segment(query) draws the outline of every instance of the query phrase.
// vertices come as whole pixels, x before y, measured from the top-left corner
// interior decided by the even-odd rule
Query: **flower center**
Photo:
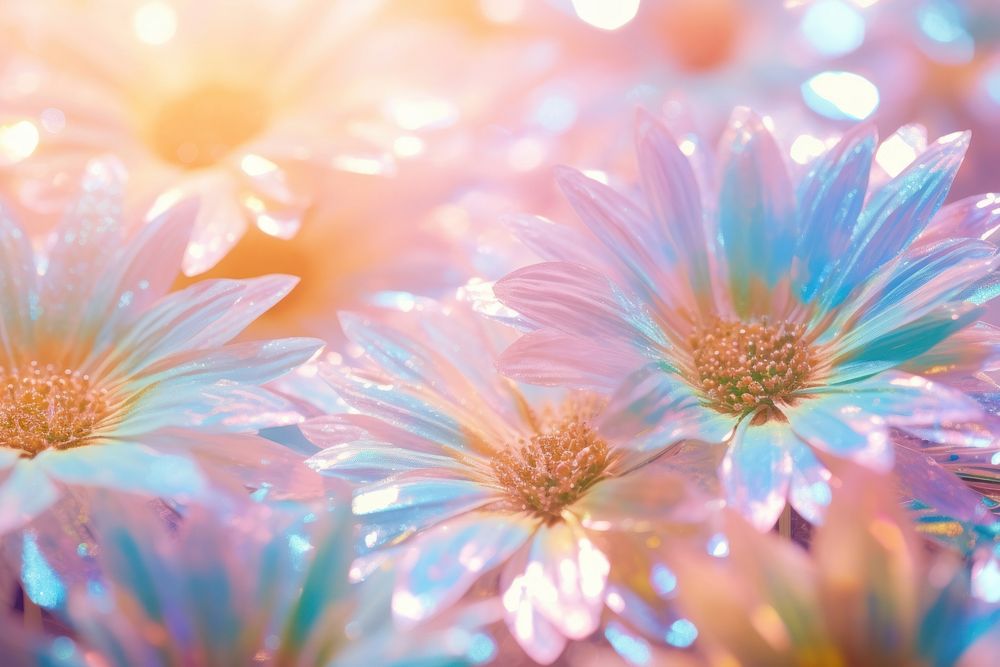
[[[149,135],[150,146],[162,159],[186,169],[197,169],[213,165],[259,133],[267,123],[270,111],[266,100],[254,91],[214,84],[199,87],[169,101],[160,108],[150,128]]]
[[[754,323],[732,322],[716,319],[695,331],[689,339],[698,385],[711,407],[723,413],[743,415],[762,407],[772,407],[779,402],[788,402],[794,392],[808,385],[815,365],[813,348],[803,340],[805,329],[804,325],[785,322],[772,323],[766,318]]]
[[[557,520],[563,508],[575,501],[601,477],[611,461],[609,447],[579,415],[572,415],[550,428],[498,453],[490,462],[496,482],[505,490],[510,501],[516,510],[532,512],[548,520]]]
[[[32,457],[48,449],[67,449],[83,444],[110,412],[105,390],[94,387],[89,377],[77,371],[59,370],[51,365],[42,366],[34,361],[24,369],[13,371],[0,367],[0,389],[4,393],[0,407],[0,447],[20,450]]]

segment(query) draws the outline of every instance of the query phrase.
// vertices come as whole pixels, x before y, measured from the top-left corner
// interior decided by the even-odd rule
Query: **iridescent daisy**
[[[893,179],[869,191],[869,175],[877,143],[874,127],[858,126],[818,159],[794,189],[781,154],[765,122],[747,109],[736,110],[723,140],[715,185],[707,182],[706,157],[691,137],[677,143],[663,124],[645,111],[639,116],[637,142],[644,198],[635,201],[580,173],[563,168],[558,179],[587,230],[539,222],[525,239],[549,261],[517,270],[495,284],[494,295],[534,329],[505,351],[499,366],[509,376],[532,383],[611,388],[629,378],[622,392],[652,426],[661,418],[663,396],[684,396],[698,404],[701,441],[728,444],[719,472],[729,502],[744,511],[761,530],[772,527],[787,501],[809,521],[819,521],[831,494],[823,456],[844,457],[884,471],[893,464],[892,434],[898,429],[954,445],[980,443],[982,434],[943,427],[981,417],[978,405],[946,382],[977,372],[996,346],[995,330],[970,327],[994,292],[982,283],[997,266],[996,248],[982,240],[968,203],[959,202],[939,211],[966,149],[967,133],[940,138]]]
[[[689,556],[671,562],[680,580],[678,602],[698,628],[698,646],[706,654],[706,665],[923,665],[991,665],[1000,613],[995,589],[987,595],[970,580],[970,571],[955,554],[944,551],[931,555],[893,496],[890,478],[856,471],[842,474],[843,484],[835,491],[825,524],[816,530],[810,554],[784,539],[757,533],[735,514],[728,518],[729,555],[725,559]]]
[[[495,353],[511,338],[508,328],[482,321],[460,305],[437,312],[424,311],[401,330],[346,315],[342,323],[348,337],[365,351],[368,364],[362,368],[330,370],[328,380],[356,412],[313,419],[302,426],[306,436],[326,449],[309,459],[314,469],[358,483],[353,500],[354,513],[361,518],[361,549],[376,563],[388,553],[399,557],[392,612],[404,628],[432,617],[474,591],[499,594],[510,633],[534,660],[549,664],[561,654],[568,640],[585,638],[598,628],[605,613],[616,614],[660,638],[670,612],[657,615],[649,611],[662,602],[652,581],[664,543],[695,535],[713,507],[710,494],[716,460],[708,460],[705,449],[668,448],[698,428],[688,420],[701,414],[695,401],[682,399],[666,408],[668,426],[654,432],[633,418],[626,405],[614,404],[596,392],[532,391],[496,374]]]
[[[251,280],[211,280],[168,294],[178,271],[196,211],[186,204],[155,220],[126,243],[120,220],[122,180],[117,162],[97,161],[88,166],[81,196],[42,250],[33,249],[24,230],[0,211],[0,295],[4,304],[0,324],[0,468],[6,473],[0,484],[0,533],[30,521],[58,499],[64,486],[85,485],[180,499],[196,498],[209,490],[199,461],[235,477],[254,462],[260,469],[272,448],[262,438],[222,434],[248,432],[297,419],[290,403],[260,386],[309,359],[322,345],[314,339],[287,339],[228,343],[254,319],[280,299],[295,285],[295,278],[275,275]]]

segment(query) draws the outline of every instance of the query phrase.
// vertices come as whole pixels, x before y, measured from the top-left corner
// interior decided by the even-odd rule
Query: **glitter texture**
[[[93,386],[90,376],[77,371],[67,370],[60,371],[50,364],[43,366],[34,360],[25,370],[12,372],[0,367],[0,384],[3,388],[3,401],[0,405],[0,446],[20,450],[32,457],[49,448],[66,449],[82,445],[98,426],[110,413],[106,391]]]

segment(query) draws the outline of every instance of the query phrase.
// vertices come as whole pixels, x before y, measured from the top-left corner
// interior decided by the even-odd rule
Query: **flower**
[[[499,592],[508,629],[532,659],[546,664],[556,660],[569,640],[587,637],[599,627],[605,606],[655,635],[658,621],[649,610],[660,603],[648,574],[657,567],[655,546],[698,532],[698,524],[710,516],[712,477],[715,465],[704,449],[668,448],[690,432],[690,405],[670,406],[663,430],[639,432],[626,406],[609,404],[597,393],[550,390],[535,393],[496,374],[493,351],[510,337],[507,328],[482,322],[461,304],[438,308],[425,303],[418,319],[408,319],[399,329],[344,314],[342,325],[349,339],[366,352],[367,366],[353,369],[328,369],[328,380],[355,412],[308,420],[302,427],[306,437],[325,449],[308,460],[315,469],[357,483],[352,509],[361,520],[361,549],[373,563],[393,556],[397,573],[392,608],[401,626],[409,626],[435,616],[480,585]],[[499,584],[489,575],[499,572]]]
[[[683,556],[672,563],[681,583],[678,587],[679,604],[699,630],[699,645],[708,656],[707,664],[919,665],[989,664],[992,648],[979,649],[977,641],[986,644],[1000,618],[1000,605],[977,596],[970,584],[969,570],[950,552],[928,553],[891,493],[891,480],[871,473],[844,473],[842,486],[836,491],[824,525],[817,529],[809,555],[788,541],[769,535],[760,535],[734,514],[726,523],[730,550],[727,559]]]
[[[111,149],[124,160],[130,172],[129,211],[155,213],[179,200],[198,195],[203,202],[183,267],[186,274],[195,275],[213,266],[244,233],[248,220],[267,235],[285,239],[295,235],[303,215],[323,190],[326,175],[337,170],[355,173],[384,173],[391,169],[389,146],[403,131],[377,114],[381,93],[373,78],[399,80],[400,71],[375,70],[386,62],[399,63],[396,53],[413,47],[413,37],[394,30],[379,41],[372,31],[360,31],[381,3],[352,1],[275,3],[264,0],[214,3],[210,9],[192,0],[121,0],[110,3],[72,3],[50,0],[35,22],[15,14],[14,26],[28,46],[18,50],[18,67],[12,67],[5,90],[6,114],[34,124],[38,144],[31,157],[20,162],[14,176],[20,196],[42,211],[60,207],[63,198],[59,188],[91,157]]]
[[[820,459],[841,456],[883,471],[893,466],[892,433],[909,429],[932,441],[972,446],[982,435],[948,427],[982,417],[978,404],[946,383],[977,372],[995,347],[996,329],[971,327],[993,290],[983,283],[998,264],[994,245],[982,241],[966,202],[957,202],[938,213],[969,141],[966,133],[939,139],[891,181],[867,192],[876,131],[867,125],[855,128],[816,161],[794,190],[779,150],[764,121],[747,109],[737,109],[723,139],[714,200],[705,171],[692,168],[706,160],[696,142],[675,143],[666,127],[648,113],[641,113],[636,134],[644,197],[640,204],[573,170],[562,169],[558,180],[589,233],[561,225],[539,223],[526,238],[538,252],[553,260],[517,270],[494,284],[495,297],[534,329],[505,351],[500,361],[501,372],[530,383],[612,388],[625,379],[632,409],[657,422],[663,396],[695,400],[701,413],[699,439],[728,446],[719,471],[728,501],[746,513],[760,530],[770,529],[788,501],[808,521],[818,522],[829,499],[829,473]]]
[[[274,275],[251,280],[207,280],[175,293],[167,293],[178,271],[195,212],[186,204],[155,220],[125,243],[120,219],[122,178],[116,162],[101,160],[88,165],[81,195],[42,251],[33,250],[22,227],[0,214],[0,250],[3,260],[0,289],[4,306],[0,329],[0,385],[5,393],[0,414],[0,532],[21,526],[57,501],[63,487],[92,486],[182,500],[198,498],[210,490],[202,470],[214,470],[231,479],[269,474],[267,460],[286,460],[280,448],[254,435],[235,435],[298,420],[290,403],[260,386],[309,359],[322,345],[314,339],[282,339],[226,344],[259,315],[279,300],[296,284],[293,277]]]
[[[334,667],[340,665],[410,665],[416,659],[429,666],[472,664],[466,656],[477,641],[490,641],[457,623],[451,632],[434,631],[416,635],[391,634],[387,596],[381,580],[353,589],[349,584],[351,518],[346,499],[335,493],[336,500],[319,503],[254,503],[225,518],[205,508],[193,508],[175,530],[168,529],[143,506],[116,506],[104,499],[93,526],[104,548],[99,555],[101,582],[72,589],[64,620],[70,636],[42,637],[33,634],[0,632],[0,644],[8,655],[25,654],[25,664],[91,665],[96,660],[110,667],[153,665],[167,667],[259,664]]]

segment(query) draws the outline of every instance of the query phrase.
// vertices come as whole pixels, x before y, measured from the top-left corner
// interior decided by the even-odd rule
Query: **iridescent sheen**
[[[635,417],[627,403],[610,401],[600,392],[537,391],[502,378],[494,369],[495,356],[515,332],[478,316],[463,302],[435,303],[420,301],[416,312],[394,321],[399,328],[353,316],[342,316],[344,331],[366,355],[355,367],[328,367],[326,377],[354,412],[310,420],[301,427],[308,438],[325,449],[309,459],[314,469],[357,483],[352,508],[361,521],[360,547],[368,564],[392,558],[398,567],[392,611],[403,628],[434,618],[473,591],[499,595],[508,630],[534,661],[547,664],[557,660],[569,640],[589,637],[609,613],[629,621],[653,638],[662,638],[675,617],[669,610],[669,591],[662,595],[648,585],[648,576],[660,562],[659,552],[685,540],[706,540],[700,525],[713,515],[715,451],[676,444],[705,430],[697,403],[683,398],[665,407],[665,427],[656,430]]]
[[[4,401],[0,413],[0,470],[6,473],[0,485],[0,533],[17,529],[51,506],[68,486],[99,487],[182,501],[204,499],[229,484],[243,482],[251,486],[308,473],[291,453],[253,434],[259,428],[301,420],[293,404],[261,386],[309,359],[322,345],[312,338],[230,343],[253,319],[283,297],[295,284],[294,277],[272,276],[249,280],[205,281],[170,294],[197,210],[188,202],[152,222],[126,240],[121,215],[123,175],[116,160],[97,160],[88,165],[80,196],[42,250],[33,250],[26,232],[0,211],[0,296],[4,305],[0,326],[0,377]],[[213,490],[207,476],[231,480]]]
[[[495,283],[493,291],[513,322],[529,331],[500,357],[499,368],[510,377],[531,383],[612,390],[652,427],[664,424],[665,398],[694,401],[710,428],[699,434],[705,441],[729,444],[719,472],[729,503],[745,512],[760,530],[770,529],[788,502],[811,523],[820,521],[830,496],[828,457],[849,459],[885,472],[893,466],[893,438],[904,432],[954,446],[996,448],[976,431],[984,411],[955,385],[986,367],[1000,341],[993,328],[973,328],[982,303],[993,297],[991,274],[999,264],[995,246],[981,239],[991,219],[965,201],[941,208],[968,144],[968,134],[948,135],[920,152],[893,178],[878,176],[873,160],[879,148],[874,128],[859,125],[813,162],[796,187],[766,121],[747,109],[737,109],[723,139],[715,180],[698,167],[709,159],[695,142],[676,142],[664,122],[647,112],[639,113],[636,140],[642,184],[641,199],[630,198],[581,173],[562,168],[557,178],[586,230],[552,224],[536,226],[527,242],[548,261],[518,269]],[[916,477],[911,491],[918,496],[934,490]],[[959,488],[959,480],[946,474],[940,478]]]

